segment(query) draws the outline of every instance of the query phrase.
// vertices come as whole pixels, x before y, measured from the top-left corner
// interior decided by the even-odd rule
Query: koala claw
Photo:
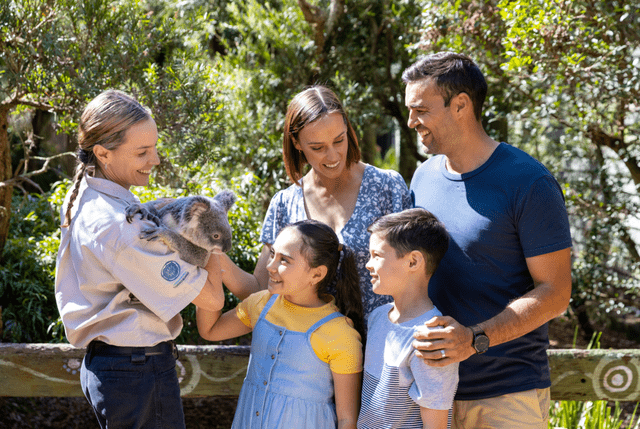
[[[162,237],[161,236],[161,232],[162,228],[160,227],[151,226],[145,228],[140,231],[139,238],[141,239],[145,239],[148,241],[152,241]]]
[[[131,204],[126,208],[125,215],[126,220],[131,223],[136,214],[140,214],[141,220],[149,220],[153,221],[156,225],[160,225],[161,221],[154,213],[145,207],[141,204]]]

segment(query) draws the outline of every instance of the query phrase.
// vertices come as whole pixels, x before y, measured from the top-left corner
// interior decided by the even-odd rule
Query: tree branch
[[[625,142],[621,138],[609,135],[602,130],[597,124],[590,124],[587,128],[587,136],[599,147],[605,146],[613,150],[626,165],[636,186],[640,186],[640,160],[630,154],[630,145]]]
[[[72,156],[75,158],[76,156],[74,152],[65,152],[49,157],[31,157],[30,159],[40,160],[44,162],[43,166],[39,169],[34,171],[17,175],[9,179],[4,181],[0,181],[0,189],[6,187],[14,186],[19,183],[26,182],[37,187],[42,191],[38,185],[33,182],[30,178],[37,175],[42,174],[50,170],[50,163],[54,160],[66,156]]]
[[[298,0],[299,7],[301,8],[304,17],[307,22],[315,28],[314,41],[316,45],[316,54],[320,62],[322,62],[325,43],[333,31],[339,18],[344,14],[345,4],[345,0],[331,0],[328,13],[321,8],[311,4],[304,0]]]
[[[315,31],[314,37],[314,41],[316,45],[316,54],[320,60],[321,59],[325,41],[324,29],[327,18],[326,14],[322,9],[317,6],[309,4],[306,0],[298,0],[298,3],[303,13],[305,20],[314,27]]]
[[[329,37],[331,34],[337,22],[344,12],[345,6],[345,0],[332,0],[330,6],[329,16],[326,23],[326,28],[325,37]]]

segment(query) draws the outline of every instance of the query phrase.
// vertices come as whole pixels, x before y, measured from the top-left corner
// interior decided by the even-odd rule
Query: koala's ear
[[[193,218],[197,218],[205,212],[209,210],[210,210],[209,204],[206,203],[202,201],[197,201],[197,200],[192,203],[191,207],[189,207],[189,213]]]
[[[236,196],[232,191],[228,190],[223,190],[213,198],[222,205],[225,211],[230,211],[229,210],[236,200]]]

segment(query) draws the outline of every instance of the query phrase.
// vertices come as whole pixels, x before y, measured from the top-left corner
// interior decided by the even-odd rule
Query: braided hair
[[[327,267],[327,274],[317,285],[318,296],[329,293],[333,285],[335,289],[335,296],[336,304],[340,312],[352,320],[355,329],[360,333],[361,337],[365,339],[363,309],[361,293],[354,252],[345,245],[340,242],[335,232],[327,225],[321,222],[313,220],[303,220],[287,226],[287,228],[295,228],[300,234],[302,240],[301,253],[311,268],[315,268],[323,265]]]
[[[135,125],[151,118],[151,113],[136,100],[126,93],[116,90],[106,90],[93,99],[85,108],[80,119],[78,138],[77,163],[73,188],[66,210],[64,223],[60,227],[69,227],[71,220],[71,209],[78,194],[81,182],[86,172],[95,173],[96,168],[100,168],[93,150],[97,144],[108,150],[113,150],[124,143],[126,131]]]

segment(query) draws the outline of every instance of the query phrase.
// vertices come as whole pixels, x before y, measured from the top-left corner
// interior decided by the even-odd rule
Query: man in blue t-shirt
[[[443,326],[441,330],[418,330],[414,345],[427,364],[438,367],[460,361],[460,379],[454,405],[453,428],[547,428],[550,380],[546,351],[548,347],[547,322],[565,311],[571,296],[571,235],[563,195],[558,183],[544,166],[521,150],[492,140],[481,125],[482,107],[488,86],[478,66],[465,55],[443,52],[422,58],[402,73],[406,86],[406,104],[409,110],[408,126],[416,130],[427,153],[435,155],[417,169],[410,187],[415,206],[427,209],[445,224],[451,237],[449,249],[431,280],[429,291],[431,299],[444,315],[427,321],[426,326]]]

